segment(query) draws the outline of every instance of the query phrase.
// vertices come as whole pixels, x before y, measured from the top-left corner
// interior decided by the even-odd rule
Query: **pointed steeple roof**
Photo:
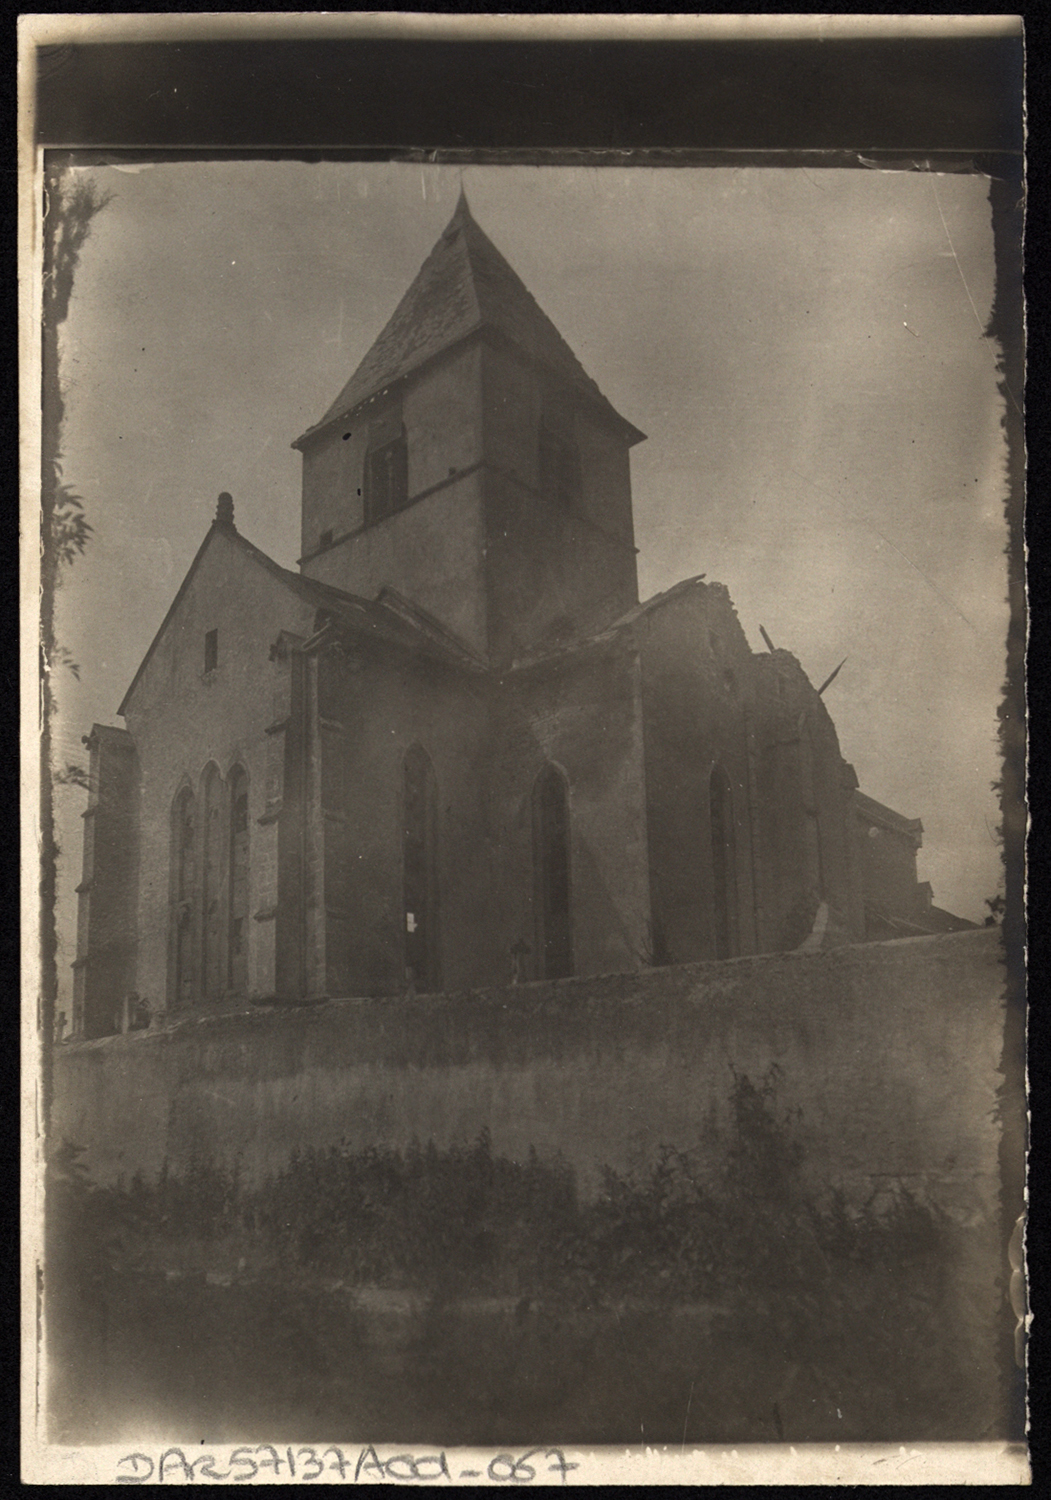
[[[627,433],[631,442],[641,441],[644,435],[618,414],[586,372],[553,323],[541,309],[509,263],[475,221],[462,187],[454,213],[407,292],[366,356],[319,423],[307,430],[293,446],[357,408],[361,403],[484,326],[498,331],[534,360],[561,377],[605,410]]]

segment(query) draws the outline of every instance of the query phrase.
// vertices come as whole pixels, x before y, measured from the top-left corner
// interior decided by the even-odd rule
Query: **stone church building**
[[[175,1013],[338,997],[466,989],[965,927],[935,906],[915,872],[922,827],[861,794],[822,697],[787,650],[751,651],[725,587],[694,577],[641,604],[638,600],[629,458],[643,434],[613,408],[461,200],[451,221],[366,357],[320,420],[296,441],[303,464],[301,554],[296,572],[278,565],[241,535],[227,494],[118,711],[127,728],[94,726],[74,981],[73,1035],[99,1036]]]

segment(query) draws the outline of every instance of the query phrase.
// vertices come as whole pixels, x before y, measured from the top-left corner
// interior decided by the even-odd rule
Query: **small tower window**
[[[319,547],[323,549],[331,547],[333,543],[334,534],[332,529],[327,529],[321,532],[319,539]]]
[[[212,672],[217,668],[218,660],[218,632],[216,628],[205,633],[204,658],[204,673]]]
[[[407,443],[399,409],[376,419],[371,425],[364,469],[364,521],[369,525],[404,507],[408,499]]]

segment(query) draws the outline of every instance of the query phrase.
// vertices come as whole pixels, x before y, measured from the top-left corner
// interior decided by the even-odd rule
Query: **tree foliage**
[[[56,707],[51,677],[57,665],[80,675],[71,653],[55,639],[54,600],[62,568],[68,568],[84,551],[91,534],[82,498],[63,475],[61,444],[65,405],[59,366],[59,331],[69,312],[77,267],[94,220],[110,199],[91,178],[75,171],[67,162],[51,160],[44,171],[42,316],[40,601],[41,741],[41,878],[41,993],[40,1016],[43,1042],[41,1104],[45,1131],[49,1117],[51,1094],[50,1043],[54,1030],[57,989],[56,871],[58,850],[54,825],[54,784],[86,785],[87,778],[81,766],[65,765],[56,774],[52,759],[51,721]]]
[[[78,555],[83,553],[92,530],[84,515],[83,500],[70,485],[62,482],[62,465],[56,460],[51,515],[51,526],[56,565],[71,565]]]
[[[58,362],[59,329],[68,315],[79,258],[96,216],[111,199],[91,178],[77,175],[70,167],[58,166],[45,170],[43,316],[43,342],[42,507],[43,513],[42,560],[45,588],[49,582],[53,588],[58,568],[69,565],[83,552],[92,529],[85,516],[82,498],[64,478],[61,456],[61,427],[66,412]]]

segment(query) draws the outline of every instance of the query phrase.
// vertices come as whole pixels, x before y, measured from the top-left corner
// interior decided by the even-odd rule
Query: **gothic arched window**
[[[570,883],[571,864],[569,802],[566,781],[557,768],[549,764],[539,774],[533,789],[533,810],[536,934],[540,977],[549,979],[569,976],[573,971]]]
[[[229,780],[230,835],[229,874],[230,907],[229,918],[229,989],[236,993],[244,993],[247,987],[247,965],[249,882],[248,780],[245,770],[239,765],[232,770]]]
[[[422,992],[435,992],[441,988],[438,900],[437,837],[437,792],[435,775],[430,759],[421,747],[413,746],[406,754],[404,766],[403,871],[406,974]]]
[[[226,826],[223,814],[223,785],[218,769],[211,763],[203,775],[201,800],[203,824],[202,916],[203,933],[201,989],[206,1000],[220,999],[225,989],[223,956],[226,923],[224,919],[223,882]]]
[[[713,910],[716,959],[734,957],[738,951],[738,899],[736,865],[736,841],[732,789],[726,773],[721,766],[716,766],[710,775],[710,831],[713,885]]]
[[[171,913],[172,959],[170,1004],[173,1008],[184,1007],[192,1002],[195,986],[193,935],[196,891],[196,827],[194,797],[191,787],[185,785],[177,795],[172,809],[171,826]]]

